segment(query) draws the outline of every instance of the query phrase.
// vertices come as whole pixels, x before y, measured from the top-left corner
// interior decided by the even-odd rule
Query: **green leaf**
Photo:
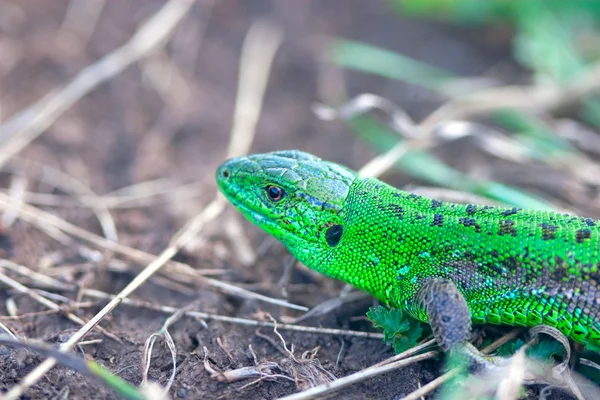
[[[398,309],[388,309],[380,305],[377,309],[372,308],[367,312],[367,316],[373,323],[375,327],[382,328],[384,331],[384,340],[387,344],[395,337],[407,331],[409,327],[410,323],[406,320],[402,311]]]
[[[397,337],[392,343],[395,353],[398,354],[411,348],[418,344],[419,341],[423,334],[423,323],[415,320],[414,321],[410,321],[408,330],[401,336]]]
[[[388,309],[380,305],[379,307],[370,309],[367,313],[367,317],[373,322],[374,326],[383,329],[384,333],[384,343],[393,345],[392,346],[397,354],[415,346],[421,337],[423,332],[423,323],[409,318],[399,309]]]

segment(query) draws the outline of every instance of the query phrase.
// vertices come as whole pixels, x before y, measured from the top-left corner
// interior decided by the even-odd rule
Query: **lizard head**
[[[284,243],[300,261],[310,266],[316,266],[315,261],[338,244],[343,234],[344,205],[350,186],[358,174],[337,164],[324,161],[310,154],[295,150],[291,150],[240,157],[225,161],[217,170],[216,177],[219,188],[229,201],[251,221]]]

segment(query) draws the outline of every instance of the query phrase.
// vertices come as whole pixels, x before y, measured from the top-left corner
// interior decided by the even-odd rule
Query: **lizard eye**
[[[276,202],[280,201],[285,195],[285,191],[281,188],[277,186],[271,185],[266,187],[267,196],[271,201]]]

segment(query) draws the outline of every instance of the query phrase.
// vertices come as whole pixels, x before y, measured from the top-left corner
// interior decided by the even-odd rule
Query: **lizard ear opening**
[[[338,224],[336,224],[331,226],[327,229],[325,236],[327,243],[332,247],[336,247],[339,242],[342,236],[343,230],[343,226]]]

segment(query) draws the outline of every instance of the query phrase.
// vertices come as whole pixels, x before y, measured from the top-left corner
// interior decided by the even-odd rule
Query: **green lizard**
[[[284,243],[296,258],[310,268],[371,293],[383,302],[403,310],[416,319],[429,323],[440,347],[446,351],[468,344],[472,323],[486,323],[530,327],[544,324],[555,327],[574,341],[586,345],[600,346],[600,221],[555,212],[446,203],[399,190],[376,179],[360,177],[356,172],[300,151],[279,151],[236,158],[224,162],[217,171],[218,186],[225,196],[251,221]]]

